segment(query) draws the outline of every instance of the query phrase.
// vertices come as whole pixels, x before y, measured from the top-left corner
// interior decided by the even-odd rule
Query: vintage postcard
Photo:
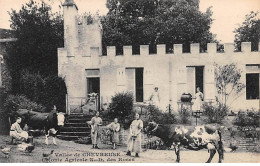
[[[260,163],[260,32],[260,0],[254,0],[52,0],[0,0],[0,148],[0,163],[204,163]]]

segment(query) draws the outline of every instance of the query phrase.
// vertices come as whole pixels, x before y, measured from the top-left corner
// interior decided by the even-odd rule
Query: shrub
[[[148,124],[146,123],[153,121],[159,124],[171,124],[176,123],[176,119],[174,114],[166,113],[162,113],[158,108],[153,105],[149,105],[148,107],[149,115],[147,119],[146,119],[144,123],[145,123],[146,126]]]
[[[107,114],[105,115],[104,116],[109,119],[113,119],[117,117],[121,123],[124,123],[124,119],[129,116],[132,112],[133,106],[133,97],[132,93],[126,92],[119,92],[121,93],[117,93],[113,96],[112,97],[111,102],[109,105],[109,110]]]
[[[225,105],[220,103],[216,106],[210,105],[212,104],[204,103],[203,106],[204,111],[203,114],[204,115],[207,117],[207,122],[210,123],[222,123],[222,121],[227,114],[228,109]]]
[[[182,124],[189,124],[190,122],[190,115],[191,117],[190,111],[186,108],[181,109],[183,110],[179,110],[178,115],[178,122]]]
[[[30,100],[43,105],[45,106],[47,111],[50,111],[53,107],[53,105],[56,105],[58,111],[64,111],[66,108],[66,96],[67,92],[65,83],[63,79],[54,75],[44,76],[43,76],[38,73],[31,73],[25,70],[21,72],[20,85],[20,89],[19,94],[23,94],[24,95]]]
[[[10,113],[19,109],[26,109],[35,111],[40,112],[45,112],[46,108],[42,105],[32,101],[27,98],[23,95],[9,95],[6,100],[4,104],[5,111],[8,113]]]
[[[240,126],[251,126],[260,127],[260,111],[256,111],[253,109],[245,111],[239,111],[236,117],[234,124]]]

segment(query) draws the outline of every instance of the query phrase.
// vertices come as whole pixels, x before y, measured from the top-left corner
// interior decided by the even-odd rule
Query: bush
[[[119,120],[119,122],[124,123],[124,119],[129,116],[132,112],[133,106],[133,97],[132,93],[126,92],[119,92],[121,93],[117,93],[113,96],[112,97],[110,105],[109,103],[108,113],[103,117],[110,119],[118,118]]]
[[[240,126],[251,126],[260,127],[260,111],[256,111],[253,109],[245,111],[239,111],[235,120],[234,124]]]
[[[190,122],[190,117],[191,115],[189,110],[185,108],[181,109],[183,110],[179,110],[178,118],[178,122],[182,124],[189,124]]]
[[[147,119],[145,120],[144,124],[147,125],[149,121],[150,122],[153,121],[159,124],[171,124],[176,123],[176,119],[174,114],[166,113],[162,113],[158,108],[153,105],[149,105],[148,107],[149,115]]]
[[[207,122],[210,123],[222,123],[222,121],[225,117],[227,114],[228,109],[225,105],[220,103],[216,106],[210,105],[212,104],[204,103],[203,106],[204,111],[203,114],[204,115],[207,117]]]
[[[27,98],[23,95],[9,95],[6,100],[4,104],[4,106],[6,113],[10,113],[19,109],[26,109],[35,111],[40,112],[45,112],[46,108],[42,105],[32,101]]]
[[[30,100],[43,105],[45,106],[47,111],[53,110],[52,109],[55,104],[58,110],[63,112],[66,108],[66,96],[67,92],[65,83],[63,79],[54,75],[44,76],[43,76],[38,73],[31,73],[25,70],[21,72],[20,85],[20,89],[19,94],[22,94],[26,96]]]

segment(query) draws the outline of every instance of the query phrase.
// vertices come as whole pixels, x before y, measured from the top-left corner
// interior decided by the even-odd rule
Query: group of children
[[[127,148],[127,154],[125,154],[131,156],[131,152],[135,152],[135,156],[138,157],[141,150],[141,132],[143,128],[143,122],[140,118],[140,116],[137,112],[135,115],[135,120],[133,120],[130,126],[129,132],[129,136]],[[100,131],[100,126],[102,126],[102,120],[99,116],[99,112],[96,112],[94,117],[90,121],[86,122],[90,125],[91,125],[91,132],[92,148],[95,149],[99,149],[99,147],[97,145],[98,139],[100,138],[99,129]],[[117,118],[115,118],[113,122],[106,126],[110,131],[111,135],[110,133],[111,140],[113,147],[113,149],[116,149],[116,146],[119,142],[119,137],[120,125]]]

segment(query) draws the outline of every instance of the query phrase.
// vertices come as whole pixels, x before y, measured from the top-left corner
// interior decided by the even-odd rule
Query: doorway
[[[195,85],[197,90],[197,87],[200,87],[200,91],[204,94],[203,88],[204,89],[203,83],[204,77],[203,78],[204,74],[204,66],[196,66],[195,69],[195,77],[196,83]]]
[[[97,107],[98,105],[98,111],[99,109],[100,93],[100,78],[98,77],[90,77],[92,78],[87,78],[87,95],[91,93],[98,93],[98,98],[97,103],[98,101]]]
[[[136,102],[143,102],[143,68],[136,68],[135,71],[135,77],[136,93]]]
[[[143,68],[126,68],[127,84],[127,91],[132,92],[132,93],[134,97],[134,101],[137,102],[143,102],[144,97],[142,96],[144,95],[143,88]]]
[[[200,87],[201,92],[203,93],[204,86],[203,81],[204,83],[204,66],[187,66],[187,92],[191,94],[193,96],[195,96],[197,87]]]

